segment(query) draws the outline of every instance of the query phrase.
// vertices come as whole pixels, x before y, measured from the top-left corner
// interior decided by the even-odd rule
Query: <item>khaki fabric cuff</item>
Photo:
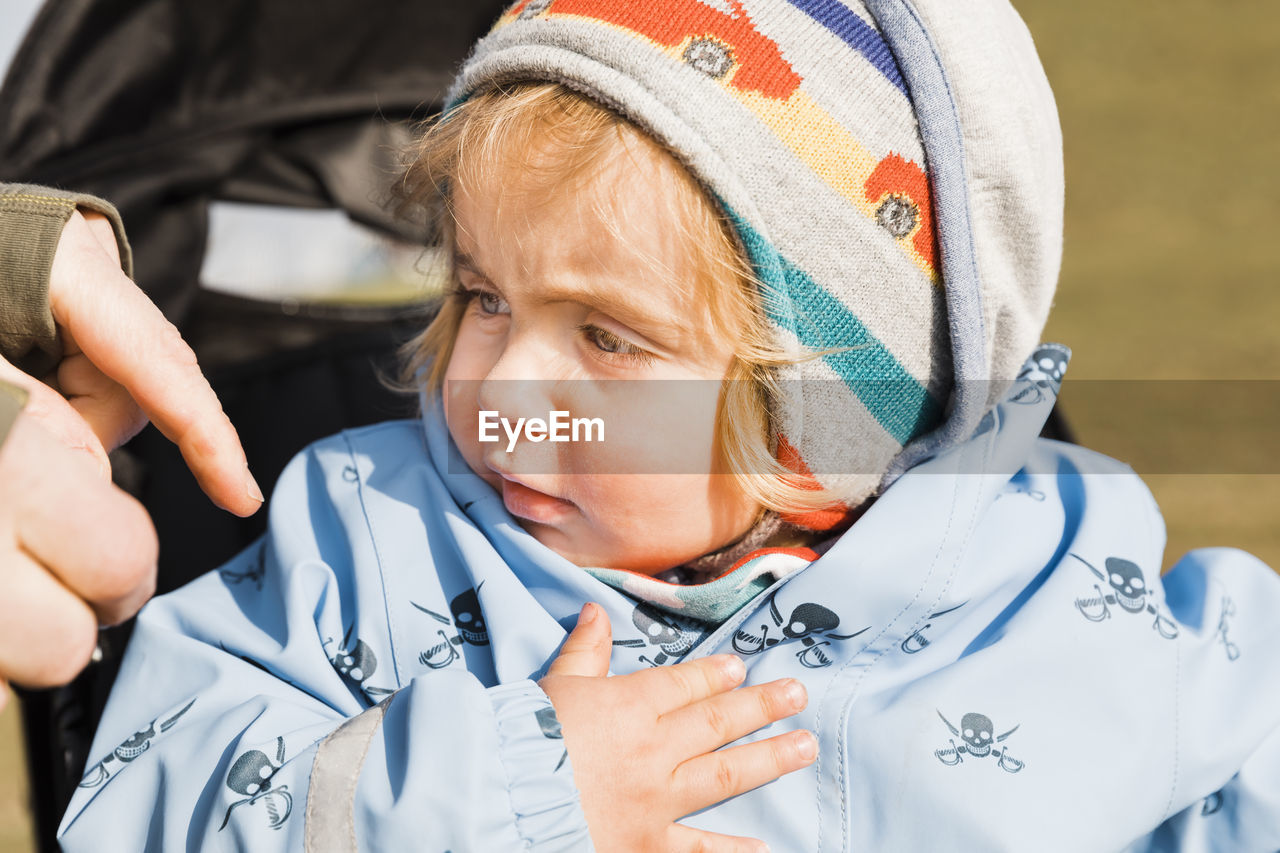
[[[2,447],[15,421],[25,406],[28,399],[28,392],[19,386],[0,380],[0,447]]]
[[[40,376],[52,369],[61,358],[61,346],[49,304],[49,279],[54,256],[63,228],[73,212],[79,208],[101,213],[112,223],[124,271],[132,277],[132,256],[119,214],[111,204],[97,197],[30,185],[0,183],[0,355],[33,375]]]

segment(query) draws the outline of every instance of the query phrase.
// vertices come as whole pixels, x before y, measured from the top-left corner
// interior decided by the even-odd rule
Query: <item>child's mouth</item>
[[[502,494],[504,503],[508,511],[514,516],[538,523],[551,524],[561,521],[574,510],[574,505],[570,502],[536,490],[514,480],[502,477]]]

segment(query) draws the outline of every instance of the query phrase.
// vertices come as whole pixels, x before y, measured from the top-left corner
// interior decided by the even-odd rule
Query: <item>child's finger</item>
[[[785,774],[809,766],[817,757],[817,741],[810,732],[802,730],[747,744],[698,756],[679,765],[672,776],[672,792],[686,813],[692,813],[768,783]]]
[[[740,658],[732,654],[719,654],[671,666],[658,667],[634,673],[624,677],[645,683],[645,692],[658,714],[664,714],[732,689],[745,680],[745,666]]]
[[[717,834],[674,823],[669,829],[666,848],[673,853],[769,853],[769,846],[757,839]]]
[[[807,703],[807,692],[796,679],[781,679],[776,681],[719,694],[663,715],[661,722],[669,725],[673,744],[679,755],[695,756],[707,753],[774,722],[799,712]]]
[[[589,602],[583,607],[575,627],[566,640],[557,656],[548,669],[548,676],[573,676],[602,677],[608,674],[612,648],[611,626],[608,615],[599,605]]]

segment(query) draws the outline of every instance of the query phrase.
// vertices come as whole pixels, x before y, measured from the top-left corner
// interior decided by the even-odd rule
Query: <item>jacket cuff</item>
[[[78,207],[102,214],[111,222],[125,273],[132,276],[132,257],[119,214],[111,204],[97,197],[30,185],[0,183],[0,355],[33,375],[40,376],[52,369],[61,358],[61,345],[49,304],[49,278],[54,257],[65,224]]]
[[[593,850],[558,720],[547,696],[534,682],[526,680],[489,688],[488,694],[493,706],[499,741],[499,756],[509,780],[509,790],[517,831],[531,850]]]

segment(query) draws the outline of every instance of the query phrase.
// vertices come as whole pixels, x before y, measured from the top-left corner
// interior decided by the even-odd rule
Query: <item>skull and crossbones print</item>
[[[347,631],[338,647],[330,658],[330,662],[335,670],[348,685],[368,696],[384,696],[393,693],[393,689],[372,686],[367,683],[374,675],[377,670],[377,656],[369,645],[357,637],[354,645],[349,644],[354,630],[354,623]],[[326,649],[336,641],[329,637],[323,644]]]
[[[1035,405],[1048,398],[1056,398],[1060,390],[1062,379],[1067,367],[1067,359],[1062,350],[1056,347],[1042,347],[1034,352],[1024,365],[1016,378],[1017,390],[1008,398],[1010,402],[1026,405]]]
[[[841,620],[836,613],[823,605],[807,601],[796,606],[785,619],[777,605],[775,592],[767,598],[769,615],[773,625],[762,623],[758,634],[742,629],[736,631],[732,641],[732,648],[741,655],[754,655],[788,641],[798,641],[802,647],[794,655],[805,668],[821,668],[832,665],[833,661],[824,648],[830,647],[833,642],[851,639],[868,630],[868,627],[848,634],[834,633]]]
[[[156,737],[172,728],[185,713],[194,705],[197,700],[193,699],[172,716],[162,721],[158,718],[123,741],[106,757],[92,766],[79,783],[77,787],[88,788],[97,787],[109,779],[114,771],[113,764],[120,763],[121,767],[135,760],[148,750]]]
[[[283,768],[285,757],[285,743],[282,737],[277,737],[275,762],[260,750],[252,749],[242,754],[233,764],[228,774],[226,784],[228,788],[244,797],[229,806],[219,830],[225,829],[234,810],[241,805],[252,805],[263,800],[267,812],[268,826],[273,829],[280,829],[292,812],[293,799],[286,785],[273,785],[272,781],[277,772]]]
[[[632,610],[632,624],[642,635],[644,639],[620,639],[613,642],[614,647],[643,648],[647,645],[654,646],[658,651],[651,657],[643,654],[639,656],[640,661],[654,667],[677,662],[689,652],[703,632],[698,629],[691,620],[684,620],[668,615],[649,603],[641,602]]]
[[[1019,773],[1025,766],[1025,762],[1012,757],[1007,746],[1002,748],[998,746],[1011,736],[1021,725],[1017,725],[1002,734],[996,735],[992,720],[984,714],[970,712],[963,715],[958,729],[938,709],[937,714],[953,736],[948,739],[949,747],[935,750],[934,754],[942,764],[953,767],[962,763],[965,755],[975,758],[994,757],[999,768],[1010,773]],[[956,744],[956,738],[960,739],[961,743]]]
[[[451,625],[456,631],[451,638],[443,629],[435,630],[441,641],[419,654],[419,662],[431,669],[441,669],[461,658],[460,648],[465,644],[476,646],[488,646],[490,642],[486,624],[479,600],[478,591],[483,585],[483,581],[479,586],[466,589],[451,600],[449,607],[452,619],[411,601],[412,606],[444,625]]]
[[[1100,583],[1093,584],[1095,596],[1075,598],[1075,607],[1089,622],[1101,622],[1111,618],[1111,606],[1116,606],[1126,613],[1137,615],[1145,613],[1155,616],[1152,627],[1161,637],[1172,640],[1178,636],[1178,625],[1172,618],[1162,613],[1150,599],[1154,597],[1148,589],[1144,575],[1139,566],[1131,561],[1118,557],[1107,557],[1104,564],[1106,571],[1101,570],[1077,554],[1071,553],[1072,557],[1086,566]],[[1111,590],[1105,592],[1100,584],[1107,584]]]

